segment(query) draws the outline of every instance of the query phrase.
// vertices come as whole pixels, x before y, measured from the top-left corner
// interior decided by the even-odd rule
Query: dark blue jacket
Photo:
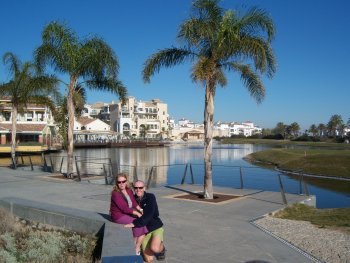
[[[157,203],[154,194],[145,192],[142,198],[138,198],[135,194],[135,198],[139,205],[143,210],[143,215],[140,217],[134,220],[133,223],[136,227],[139,227],[146,226],[149,232],[150,232],[159,228],[163,226],[163,224],[160,218],[159,217],[159,212]]]

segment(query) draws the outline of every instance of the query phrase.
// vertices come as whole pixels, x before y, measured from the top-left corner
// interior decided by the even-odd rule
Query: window
[[[26,113],[26,120],[28,121],[32,121],[33,119],[33,113],[32,112],[30,113]]]
[[[9,112],[4,112],[4,116],[6,121],[10,121],[11,115],[11,113]]]

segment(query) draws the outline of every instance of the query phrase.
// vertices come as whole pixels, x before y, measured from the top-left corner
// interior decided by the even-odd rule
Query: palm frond
[[[127,89],[123,84],[122,82],[116,79],[106,78],[103,79],[94,79],[85,81],[86,86],[93,90],[107,91],[115,94],[118,95],[121,100],[125,102],[127,94]]]
[[[143,74],[143,79],[146,83],[150,82],[150,78],[155,72],[159,72],[159,71],[161,67],[165,67],[167,68],[176,65],[180,64],[186,60],[184,59],[192,59],[198,55],[190,50],[185,48],[181,49],[177,48],[169,48],[167,49],[161,50],[151,56],[151,57],[147,59],[144,65]]]
[[[251,58],[254,60],[255,68],[262,73],[266,72],[268,77],[271,78],[276,71],[276,60],[272,50],[269,44],[261,38],[257,37],[246,36],[242,36],[241,41],[241,53],[247,58]]]
[[[238,25],[241,29],[243,31],[251,35],[258,35],[261,31],[267,33],[267,38],[268,42],[270,42],[274,39],[275,35],[275,29],[274,24],[270,16],[263,10],[256,7],[253,7],[239,20]]]
[[[89,78],[93,77],[97,78],[101,78],[105,76],[112,78],[114,78],[117,76],[119,68],[119,63],[117,58],[114,52],[104,40],[96,37],[95,37],[84,42],[81,47],[78,54],[79,62],[75,74],[76,75]]]
[[[17,75],[20,70],[20,69],[22,66],[21,62],[17,57],[17,56],[10,52],[6,52],[3,56],[3,64],[8,65],[9,71],[11,73],[14,75]]]
[[[249,65],[245,65],[237,63],[229,62],[222,65],[228,70],[237,71],[240,75],[241,79],[248,90],[250,94],[257,102],[257,103],[261,103],[265,96],[265,89],[261,80],[258,74],[257,74],[251,69]]]

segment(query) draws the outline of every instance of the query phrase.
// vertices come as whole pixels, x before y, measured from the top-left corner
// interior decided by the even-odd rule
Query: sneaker
[[[166,252],[165,246],[163,250],[163,251],[159,253],[156,253],[155,256],[158,261],[162,261],[165,260]]]

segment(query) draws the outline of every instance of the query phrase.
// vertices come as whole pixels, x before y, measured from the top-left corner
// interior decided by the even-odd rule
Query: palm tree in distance
[[[243,15],[231,10],[224,11],[218,4],[218,0],[196,0],[193,4],[192,15],[189,19],[181,24],[177,38],[185,45],[179,48],[175,47],[160,50],[148,58],[143,69],[143,78],[145,82],[150,82],[150,77],[164,67],[168,68],[188,61],[193,63],[191,75],[192,80],[203,84],[205,88],[204,131],[205,136],[204,143],[204,161],[205,165],[204,186],[204,198],[213,199],[212,173],[212,142],[214,106],[214,99],[217,85],[223,87],[227,85],[227,79],[225,75],[225,71],[237,72],[252,97],[261,102],[265,95],[265,89],[259,75],[264,74],[271,78],[275,71],[275,58],[270,44],[275,32],[273,21],[264,11],[257,8],[253,8]],[[248,62],[254,63],[253,69]]]
[[[54,107],[54,102],[47,95],[52,95],[56,98],[58,98],[59,94],[57,90],[58,81],[55,77],[47,75],[39,74],[35,64],[28,62],[22,63],[17,56],[10,52],[8,52],[3,55],[3,63],[8,66],[9,73],[12,75],[12,79],[8,82],[0,85],[0,97],[5,96],[9,96],[12,110],[11,115],[12,122],[11,137],[11,156],[15,169],[16,167],[16,148],[17,118],[18,114],[23,112],[29,103],[32,103],[49,106],[53,111]]]
[[[77,91],[76,86],[83,86],[95,90],[99,90],[108,91],[117,94],[124,102],[126,95],[126,89],[122,83],[117,77],[118,73],[119,65],[116,55],[105,41],[96,37],[80,40],[75,33],[65,25],[56,22],[52,22],[44,28],[42,35],[42,44],[35,52],[35,60],[39,67],[43,70],[48,63],[56,72],[69,75],[69,81],[60,80],[66,87],[68,118],[68,129],[67,133],[68,147],[67,153],[68,157],[67,164],[67,176],[72,178],[73,170],[73,153],[74,147],[73,143],[74,117],[74,95]]]
[[[327,125],[327,128],[330,134],[334,136],[332,137],[336,137],[337,133],[337,129],[339,133],[339,129],[340,127],[343,123],[343,121],[341,115],[335,114],[336,115],[332,115]]]

